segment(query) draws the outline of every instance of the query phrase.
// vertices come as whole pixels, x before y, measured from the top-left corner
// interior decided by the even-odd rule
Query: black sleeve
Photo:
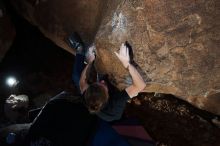
[[[118,97],[120,97],[125,100],[128,101],[126,100],[130,99],[130,97],[125,89],[123,90],[118,93]]]

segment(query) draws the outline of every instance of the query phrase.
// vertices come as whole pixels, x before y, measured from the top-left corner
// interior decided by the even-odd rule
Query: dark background
[[[0,64],[0,108],[1,106],[0,114],[3,115],[3,106],[5,99],[9,97],[10,94],[24,94],[28,95],[30,100],[31,106],[35,107],[34,106],[33,99],[41,98],[41,104],[49,98],[64,90],[72,87],[71,75],[72,69],[72,65],[74,60],[74,56],[61,48],[57,46],[51,41],[44,36],[36,27],[32,25],[16,13],[8,3],[6,3],[7,9],[11,17],[12,21],[15,26],[16,30],[16,36],[14,40],[13,44],[3,59]],[[6,78],[9,76],[14,76],[19,82],[15,88],[11,88],[6,85]]]

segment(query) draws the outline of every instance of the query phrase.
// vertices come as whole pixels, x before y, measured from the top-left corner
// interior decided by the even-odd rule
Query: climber
[[[101,75],[97,73],[95,67],[94,63],[95,57],[95,47],[93,46],[88,48],[88,50],[84,49],[86,48],[83,42],[79,36],[75,33],[68,38],[68,41],[71,47],[76,49],[76,54],[72,78],[74,82],[77,86],[81,94],[84,98],[85,105],[91,113],[95,113],[97,116],[106,121],[110,121],[119,120],[123,113],[126,103],[128,99],[136,96],[144,89],[146,85],[143,79],[136,69],[131,63],[132,62],[131,57],[131,49],[128,43],[122,44],[120,48],[119,53],[115,52],[115,54],[124,66],[129,72],[133,81],[132,85],[121,91],[119,90],[110,83],[107,75]],[[84,61],[88,64],[85,66]]]
[[[133,80],[133,84],[122,91],[120,91],[109,83],[107,76],[100,76],[96,71],[94,64],[95,56],[94,51],[94,47],[90,47],[87,51],[78,37],[72,36],[70,42],[76,50],[76,54],[73,72],[73,79],[82,96],[74,95],[67,92],[63,92],[54,97],[36,112],[35,110],[37,116],[30,116],[33,120],[23,143],[22,141],[22,146],[37,145],[67,145],[65,146],[73,145],[80,146],[92,143],[95,145],[105,142],[111,145],[114,141],[114,145],[129,146],[112,128],[107,121],[111,121],[120,119],[124,109],[127,99],[134,97],[145,87],[145,83],[139,74],[130,62],[129,52],[128,48],[123,44],[120,49],[119,53],[114,52],[116,55],[128,70]],[[9,134],[7,138],[8,142],[9,143],[13,142],[14,134]],[[84,61],[86,61],[88,65],[84,66]],[[98,120],[97,116],[102,118]],[[102,138],[104,134],[105,139]],[[95,113],[97,114],[90,114]]]

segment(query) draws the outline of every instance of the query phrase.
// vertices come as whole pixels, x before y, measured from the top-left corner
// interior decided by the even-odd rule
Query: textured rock
[[[99,71],[110,74],[112,78],[112,82],[120,88],[123,88],[131,83],[131,79],[114,54],[122,43],[127,40],[133,47],[134,53],[134,60],[147,83],[146,92],[170,93],[198,107],[220,115],[220,61],[219,40],[220,31],[219,27],[220,19],[216,19],[220,16],[219,8],[220,4],[218,0],[210,0],[206,1],[202,0],[195,1],[187,0],[183,1],[175,0],[159,1],[161,0],[134,0],[113,0],[109,1],[95,0],[84,0],[80,1],[66,0],[62,1],[54,0],[30,0],[16,1],[12,0],[13,3],[17,10],[31,22],[39,27],[44,34],[64,49],[71,51],[66,44],[65,39],[72,31],[78,31],[85,41],[89,43],[95,38],[97,50],[97,57],[96,64]]]
[[[9,49],[12,44],[13,40],[15,36],[15,29],[11,22],[10,18],[9,17],[6,13],[5,8],[0,0],[0,61],[2,60],[6,53]]]
[[[187,101],[198,107],[220,115],[220,53],[219,49],[220,21],[219,17],[220,13],[219,9],[220,5],[219,1],[215,0],[203,1],[204,0],[194,1],[188,0],[184,1],[170,0],[166,1],[154,0],[136,1],[128,0],[119,2],[116,7],[113,1],[109,2],[109,9],[106,13],[103,20],[96,37],[96,43],[98,51],[98,57],[97,64],[101,72],[110,72],[113,76],[113,81],[120,87],[124,87],[123,83],[124,79],[129,82],[130,78],[123,67],[119,63],[113,53],[119,49],[120,44],[126,41],[130,42],[133,47],[134,53],[134,59],[140,68],[147,83],[146,92],[172,93],[182,99]]]

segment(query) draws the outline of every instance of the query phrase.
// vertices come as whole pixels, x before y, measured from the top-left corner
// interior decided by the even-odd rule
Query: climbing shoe
[[[76,53],[85,55],[85,49],[84,44],[82,40],[79,35],[75,32],[73,33],[68,37],[67,41],[70,47],[75,49]]]

